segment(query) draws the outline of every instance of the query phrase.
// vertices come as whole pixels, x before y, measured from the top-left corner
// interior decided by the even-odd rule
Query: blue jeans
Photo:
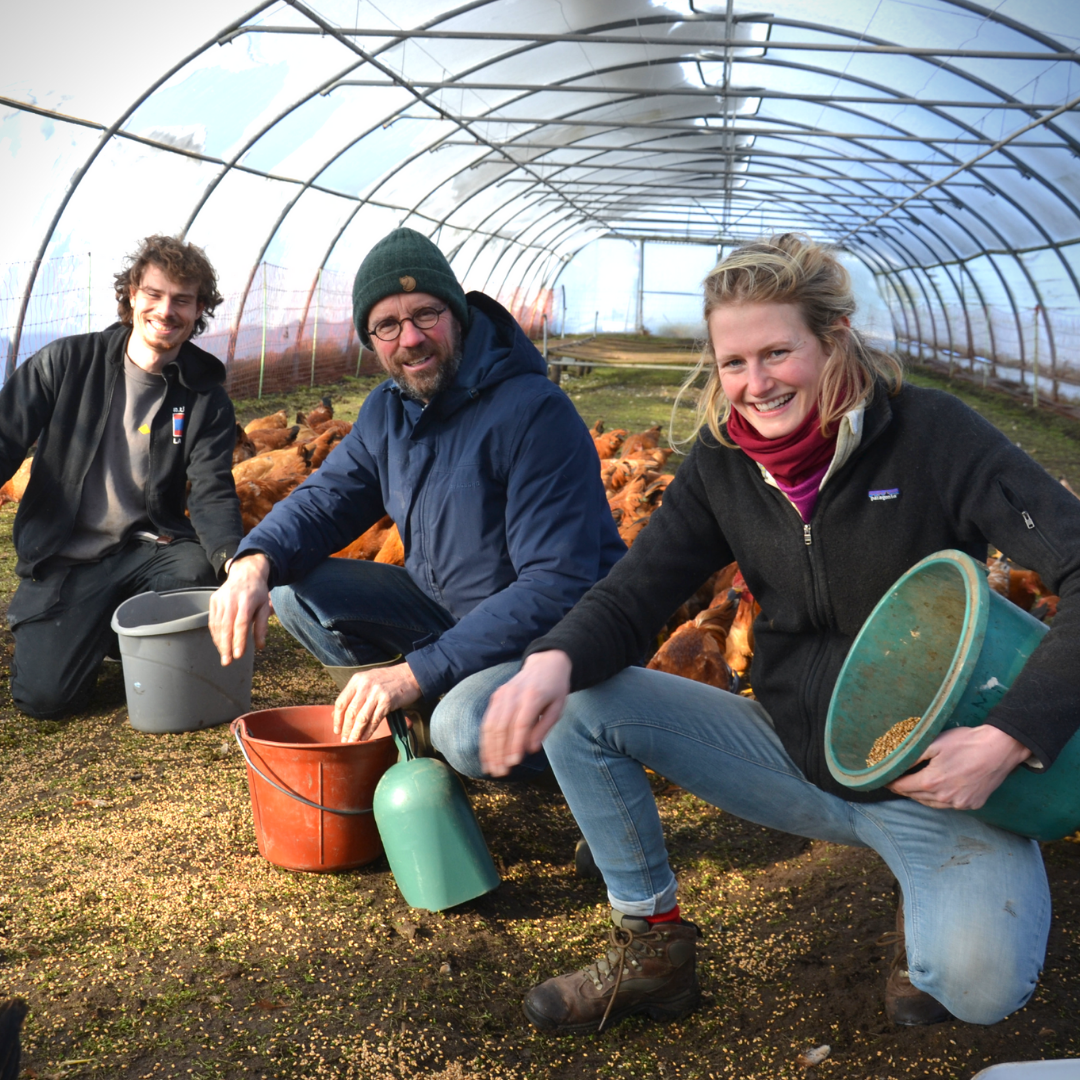
[[[460,683],[443,698],[431,717],[431,739],[434,746],[450,765],[460,774],[475,779],[496,779],[487,775],[480,764],[479,747],[480,726],[489,696],[506,678],[501,678],[485,692],[481,690],[482,697],[473,693],[471,688],[487,686],[486,676],[493,673],[508,671],[507,678],[518,670],[519,664],[516,662],[492,668],[469,677]],[[527,757],[510,771],[508,776],[500,779],[525,780],[534,779],[548,768],[548,760],[544,749]]]
[[[273,589],[271,595],[275,612],[286,629],[325,665],[345,667],[360,666],[394,660],[434,641],[457,622],[452,614],[421,591],[404,568],[361,560],[330,557],[298,582]]]
[[[597,687],[570,695],[563,716],[544,742],[545,752],[607,885],[613,908],[639,917],[669,910],[676,901],[676,880],[670,868],[659,815],[643,765],[727,812],[770,828],[837,843],[874,848],[897,877],[904,897],[907,957],[912,984],[937,999],[959,1019],[974,1023],[992,1024],[1022,1006],[1033,993],[1043,961],[1050,922],[1050,893],[1037,843],[986,824],[963,812],[930,809],[906,798],[857,804],[822,791],[803,776],[784,750],[760,704],[683,678],[632,667]],[[477,729],[490,694],[517,671],[519,664],[505,664],[470,677],[443,699],[441,711],[474,714],[456,725],[461,730]]]
[[[350,667],[393,661],[435,640],[456,622],[452,614],[422,592],[403,568],[360,560],[329,558],[295,584],[274,588],[271,594],[275,612],[285,628],[325,666]],[[446,747],[478,745],[479,717],[471,729],[460,731],[445,722],[437,726],[432,717],[432,742],[442,753]],[[531,779],[548,768],[543,751],[525,760],[510,775],[510,779]],[[447,755],[451,765],[470,776],[482,776],[478,762],[472,772]],[[466,717],[459,717],[460,722],[471,723]]]

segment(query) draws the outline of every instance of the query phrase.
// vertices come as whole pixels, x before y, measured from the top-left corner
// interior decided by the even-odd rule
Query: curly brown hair
[[[799,308],[807,326],[830,356],[824,370],[818,396],[822,434],[829,435],[846,412],[867,401],[877,380],[883,382],[891,394],[899,391],[903,378],[901,365],[893,356],[869,344],[863,336],[847,324],[855,309],[849,274],[832,249],[793,232],[748,243],[736,249],[705,278],[705,322],[716,309],[727,304],[760,303],[791,304]],[[679,396],[689,389],[703,371],[709,376],[699,399],[696,431],[705,425],[723,445],[731,445],[721,432],[732,407],[723,392],[711,340],[707,339],[697,368],[685,382]]]
[[[167,235],[154,235],[145,238],[136,252],[125,259],[124,268],[113,277],[120,322],[128,326],[134,325],[130,291],[141,283],[144,272],[150,264],[157,266],[173,281],[191,283],[197,286],[197,301],[202,310],[196,321],[192,338],[207,330],[207,319],[213,316],[215,308],[225,299],[218,293],[216,272],[202,248]]]

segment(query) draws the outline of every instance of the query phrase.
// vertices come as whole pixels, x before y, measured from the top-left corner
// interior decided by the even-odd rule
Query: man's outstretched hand
[[[270,565],[268,558],[259,552],[232,562],[229,568],[227,580],[210,598],[209,628],[223,667],[243,657],[246,650],[249,631],[254,627],[255,647],[261,650],[265,643],[271,606],[268,584]]]

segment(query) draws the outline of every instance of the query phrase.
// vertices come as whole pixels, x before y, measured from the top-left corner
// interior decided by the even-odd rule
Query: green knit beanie
[[[426,293],[444,300],[460,323],[464,332],[468,330],[469,314],[465,294],[445,257],[432,241],[412,229],[401,227],[388,234],[373,247],[363,261],[355,277],[353,289],[353,312],[354,322],[363,345],[371,347],[367,323],[370,310],[384,298],[395,294],[417,292]]]

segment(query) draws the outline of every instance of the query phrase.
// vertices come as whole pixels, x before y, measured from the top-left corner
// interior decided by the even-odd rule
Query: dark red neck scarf
[[[836,432],[827,438],[821,434],[819,412],[816,405],[800,427],[789,434],[773,439],[765,438],[733,407],[727,422],[727,432],[730,439],[752,459],[765,467],[777,482],[791,487],[825,467],[834,454],[837,437]]]

